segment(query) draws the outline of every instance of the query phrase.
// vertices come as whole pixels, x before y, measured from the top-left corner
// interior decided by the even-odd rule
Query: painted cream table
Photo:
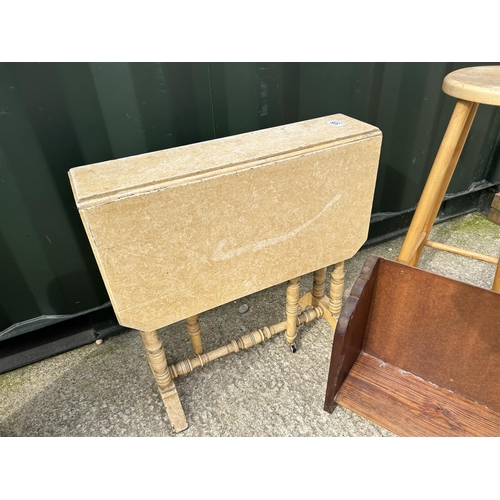
[[[69,176],[77,206],[119,324],[141,332],[148,360],[174,432],[187,428],[187,422],[174,383],[175,378],[222,356],[257,344],[282,331],[293,352],[297,326],[323,316],[335,327],[342,303],[343,285],[343,262],[355,254],[367,238],[382,137],[377,128],[343,115],[337,114],[273,128],[70,169]],[[204,353],[198,320],[199,313],[286,281],[286,319],[282,322],[247,334],[211,352]],[[186,320],[194,352],[193,358],[169,366],[157,330],[180,320]],[[299,277],[314,271],[314,283],[311,291],[299,299]],[[325,296],[326,267],[334,264],[329,298]]]

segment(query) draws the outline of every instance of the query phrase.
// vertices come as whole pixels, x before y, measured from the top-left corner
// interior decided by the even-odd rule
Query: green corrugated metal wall
[[[388,221],[401,214],[410,214],[416,204],[456,100],[441,92],[442,79],[450,71],[479,63],[48,63],[0,63],[0,341],[103,306],[112,315],[108,299],[72,198],[66,171],[73,167],[193,143],[335,113],[343,113],[380,127],[384,136],[373,212],[375,221]],[[499,154],[500,115],[496,107],[480,106],[477,117],[448,192],[462,194],[500,182]],[[395,228],[387,223],[378,230],[378,238]]]

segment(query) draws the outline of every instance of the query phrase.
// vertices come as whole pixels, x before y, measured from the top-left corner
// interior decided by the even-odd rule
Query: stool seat
[[[500,66],[479,66],[460,69],[450,73],[444,78],[442,88],[443,92],[456,98],[472,102],[500,106]]]

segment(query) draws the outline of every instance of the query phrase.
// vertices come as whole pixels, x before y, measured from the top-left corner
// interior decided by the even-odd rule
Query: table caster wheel
[[[297,344],[294,343],[290,344],[290,348],[292,353],[296,353],[297,349],[296,345]]]

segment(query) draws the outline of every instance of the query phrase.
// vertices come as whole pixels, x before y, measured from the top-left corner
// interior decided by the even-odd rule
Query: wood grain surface
[[[486,407],[419,378],[379,359],[363,354],[357,360],[338,393],[337,402],[343,406],[401,436],[456,436],[500,436],[500,414]]]

